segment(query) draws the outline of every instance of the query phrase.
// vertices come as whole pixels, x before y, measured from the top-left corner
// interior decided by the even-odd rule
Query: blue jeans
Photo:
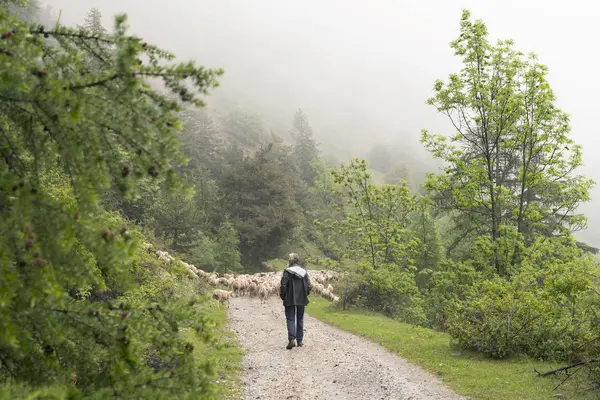
[[[298,342],[302,342],[304,333],[303,326],[303,321],[305,306],[285,306],[285,312],[287,323],[288,336],[288,340],[296,339]]]

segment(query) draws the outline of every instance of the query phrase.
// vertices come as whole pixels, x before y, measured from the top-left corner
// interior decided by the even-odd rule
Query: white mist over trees
[[[276,134],[285,134],[289,128],[289,117],[300,107],[310,116],[316,139],[324,150],[342,159],[352,156],[364,157],[373,146],[382,144],[401,149],[425,166],[410,165],[412,172],[422,181],[420,170],[435,170],[437,166],[418,142],[419,131],[425,124],[432,131],[445,131],[446,121],[422,101],[431,95],[431,82],[455,70],[458,65],[446,43],[457,33],[455,22],[463,7],[469,8],[486,21],[492,35],[515,39],[524,51],[535,51],[543,63],[550,66],[549,79],[557,95],[557,102],[571,117],[573,137],[586,150],[595,148],[596,109],[593,94],[600,90],[600,84],[595,78],[596,54],[587,50],[595,45],[592,38],[598,36],[598,9],[591,9],[583,14],[579,11],[590,7],[584,0],[572,2],[569,8],[537,0],[523,4],[519,2],[494,0],[484,4],[474,0],[436,3],[382,0],[366,4],[361,1],[347,1],[342,8],[338,2],[312,0],[301,2],[282,1],[242,2],[230,0],[170,1],[168,6],[156,0],[146,0],[143,6],[136,0],[90,0],[73,2],[69,0],[47,0],[56,14],[62,9],[61,20],[66,23],[81,23],[90,7],[100,8],[108,25],[116,12],[129,12],[133,31],[185,58],[195,58],[208,67],[224,68],[223,85],[210,96],[209,105],[219,106],[240,104],[253,108]],[[593,243],[600,232],[600,217],[593,202],[580,208],[589,216],[589,229],[577,235]],[[593,179],[599,180],[600,160],[589,151],[584,152],[583,171]],[[592,199],[599,198],[600,188],[591,191]],[[535,17],[540,9],[544,9],[544,19]]]

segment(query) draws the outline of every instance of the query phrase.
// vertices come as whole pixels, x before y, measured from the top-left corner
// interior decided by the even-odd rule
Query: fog
[[[180,59],[193,58],[206,67],[223,68],[225,72],[219,88],[210,99],[246,104],[259,112],[277,134],[286,132],[290,127],[294,111],[300,107],[306,111],[320,142],[331,151],[361,157],[374,143],[393,141],[405,146],[407,152],[428,162],[428,156],[417,140],[422,127],[438,133],[453,133],[450,123],[424,102],[431,95],[433,81],[458,70],[460,66],[448,43],[458,36],[461,10],[468,7],[475,18],[482,18],[488,26],[492,40],[512,38],[520,51],[537,53],[541,62],[549,66],[551,83],[558,97],[558,105],[572,116],[572,137],[583,146],[585,166],[582,172],[600,182],[600,159],[595,153],[600,139],[596,131],[597,96],[599,92],[597,39],[600,35],[600,4],[583,0],[575,0],[567,3],[538,0],[437,0],[408,1],[400,0],[306,0],[302,1],[248,0],[45,0],[56,14],[61,9],[61,21],[69,25],[81,23],[88,9],[95,6],[102,11],[106,28],[112,27],[114,13],[127,13],[132,32],[177,54]],[[600,213],[594,212],[600,199],[600,185],[591,193],[596,201],[581,207],[589,218],[590,228],[577,236],[595,246],[600,245]]]

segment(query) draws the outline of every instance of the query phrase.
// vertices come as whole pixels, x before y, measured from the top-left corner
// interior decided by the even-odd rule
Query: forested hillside
[[[339,160],[318,143],[308,115],[300,108],[289,119],[289,131],[277,133],[251,109],[203,107],[224,71],[206,69],[128,34],[126,16],[117,17],[113,31],[101,25],[101,10],[93,9],[79,27],[63,27],[35,1],[26,6],[5,0],[0,7],[0,398],[214,398],[218,361],[198,354],[197,347],[219,349],[204,285],[187,277],[185,268],[177,263],[165,265],[145,250],[148,241],[205,271],[221,273],[251,273],[277,269],[277,260],[292,251],[300,253],[309,267],[338,270],[339,307],[370,309],[408,323],[448,332],[459,345],[494,359],[523,355],[583,368],[590,389],[599,388],[600,292],[596,249],[577,242],[572,234],[587,224],[577,207],[590,199],[591,180],[578,174],[583,151],[571,138],[569,116],[555,104],[556,97],[547,81],[548,69],[535,57],[522,54],[512,42],[490,39],[485,24],[463,12],[459,37],[450,44],[463,67],[445,80],[435,81],[429,104],[448,119],[448,130],[439,136],[423,130],[421,142],[442,169],[436,172],[395,146],[374,146],[366,158]]]

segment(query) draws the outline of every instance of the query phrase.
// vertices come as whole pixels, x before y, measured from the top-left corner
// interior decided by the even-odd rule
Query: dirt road
[[[261,305],[260,300],[243,297],[232,299],[229,312],[231,328],[236,332],[241,343],[247,353],[244,363],[244,399],[259,399],[263,400],[280,399],[354,399],[358,400],[373,399],[461,399],[432,375],[400,358],[374,343],[325,324],[305,315],[305,347],[286,350],[287,336],[282,303],[274,297],[265,305]]]

